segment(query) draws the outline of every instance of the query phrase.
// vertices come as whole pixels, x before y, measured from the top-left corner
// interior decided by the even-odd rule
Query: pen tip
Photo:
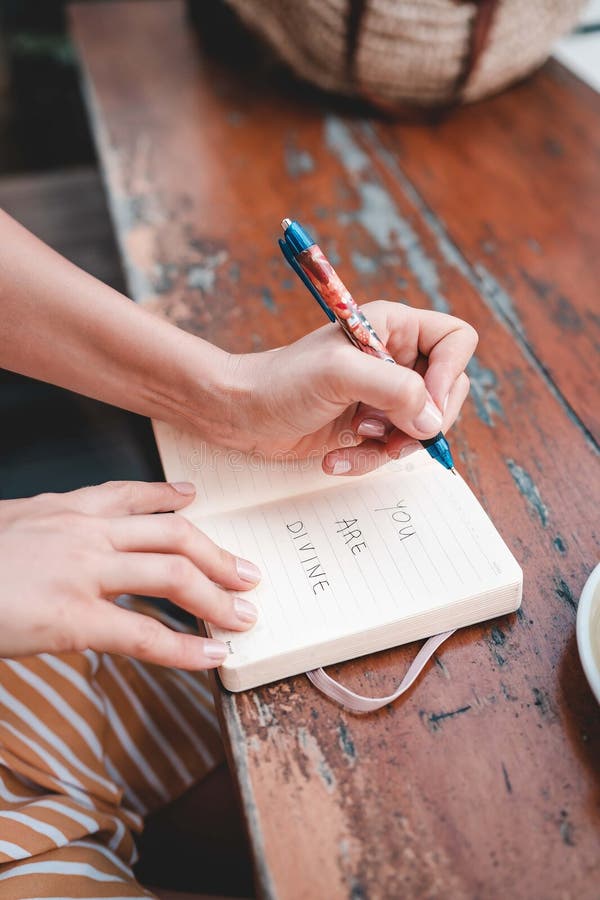
[[[292,220],[288,218],[284,218],[281,223],[281,226],[284,231],[285,232],[292,222]]]
[[[453,474],[453,475],[457,476],[458,473],[457,472],[454,466],[452,466],[450,470]]]

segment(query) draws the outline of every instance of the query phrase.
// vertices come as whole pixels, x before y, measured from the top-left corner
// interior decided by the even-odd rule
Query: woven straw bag
[[[401,112],[404,107],[432,107],[479,99],[501,89],[540,66],[547,57],[555,40],[572,26],[586,0],[436,0],[226,0],[244,22],[259,34],[299,76],[327,90],[365,98],[383,108]]]

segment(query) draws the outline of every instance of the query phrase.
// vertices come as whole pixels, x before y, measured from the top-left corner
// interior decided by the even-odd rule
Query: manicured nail
[[[351,461],[344,459],[337,459],[335,462],[331,471],[333,475],[340,475],[345,473],[349,471],[352,467]]]
[[[190,496],[196,493],[196,489],[194,484],[190,482],[173,482],[175,483],[170,483],[172,488],[173,488],[178,492],[184,495]]]
[[[229,652],[228,646],[220,641],[210,639],[206,639],[204,643],[204,654],[208,659],[221,661],[226,657]]]
[[[381,420],[375,419],[364,419],[357,428],[357,434],[361,436],[373,438],[383,438],[386,433],[386,429],[385,425]]]
[[[258,611],[256,606],[251,602],[245,599],[238,597],[234,598],[234,609],[239,620],[245,623],[252,623],[256,621],[258,617]]]
[[[261,573],[258,567],[250,561],[237,557],[235,563],[238,576],[243,580],[253,584],[255,584],[259,582],[261,578]]]
[[[420,413],[414,418],[413,423],[414,427],[419,431],[425,433],[433,433],[439,430],[442,424],[442,416],[439,410],[431,400],[427,401]]]

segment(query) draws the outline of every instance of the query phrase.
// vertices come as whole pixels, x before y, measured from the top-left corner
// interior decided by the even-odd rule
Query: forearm
[[[214,346],[175,327],[137,306],[122,295],[71,264],[32,235],[4,213],[0,212],[0,366],[148,416],[179,422],[186,419],[197,429],[214,432],[217,409],[220,415],[219,427],[223,428],[223,405],[227,399],[225,380],[228,355]]]

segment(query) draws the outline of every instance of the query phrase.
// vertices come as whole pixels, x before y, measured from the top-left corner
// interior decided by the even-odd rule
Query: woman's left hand
[[[330,474],[361,474],[418,447],[416,440],[429,438],[453,425],[470,387],[465,368],[478,342],[476,330],[462,320],[438,312],[414,309],[399,303],[377,301],[362,307],[367,317],[399,365],[394,365],[359,351],[351,345],[337,324],[328,324],[291,345],[270,352],[232,356],[229,363],[231,446],[269,456],[294,453],[300,458],[316,453],[323,457],[323,469]]]

